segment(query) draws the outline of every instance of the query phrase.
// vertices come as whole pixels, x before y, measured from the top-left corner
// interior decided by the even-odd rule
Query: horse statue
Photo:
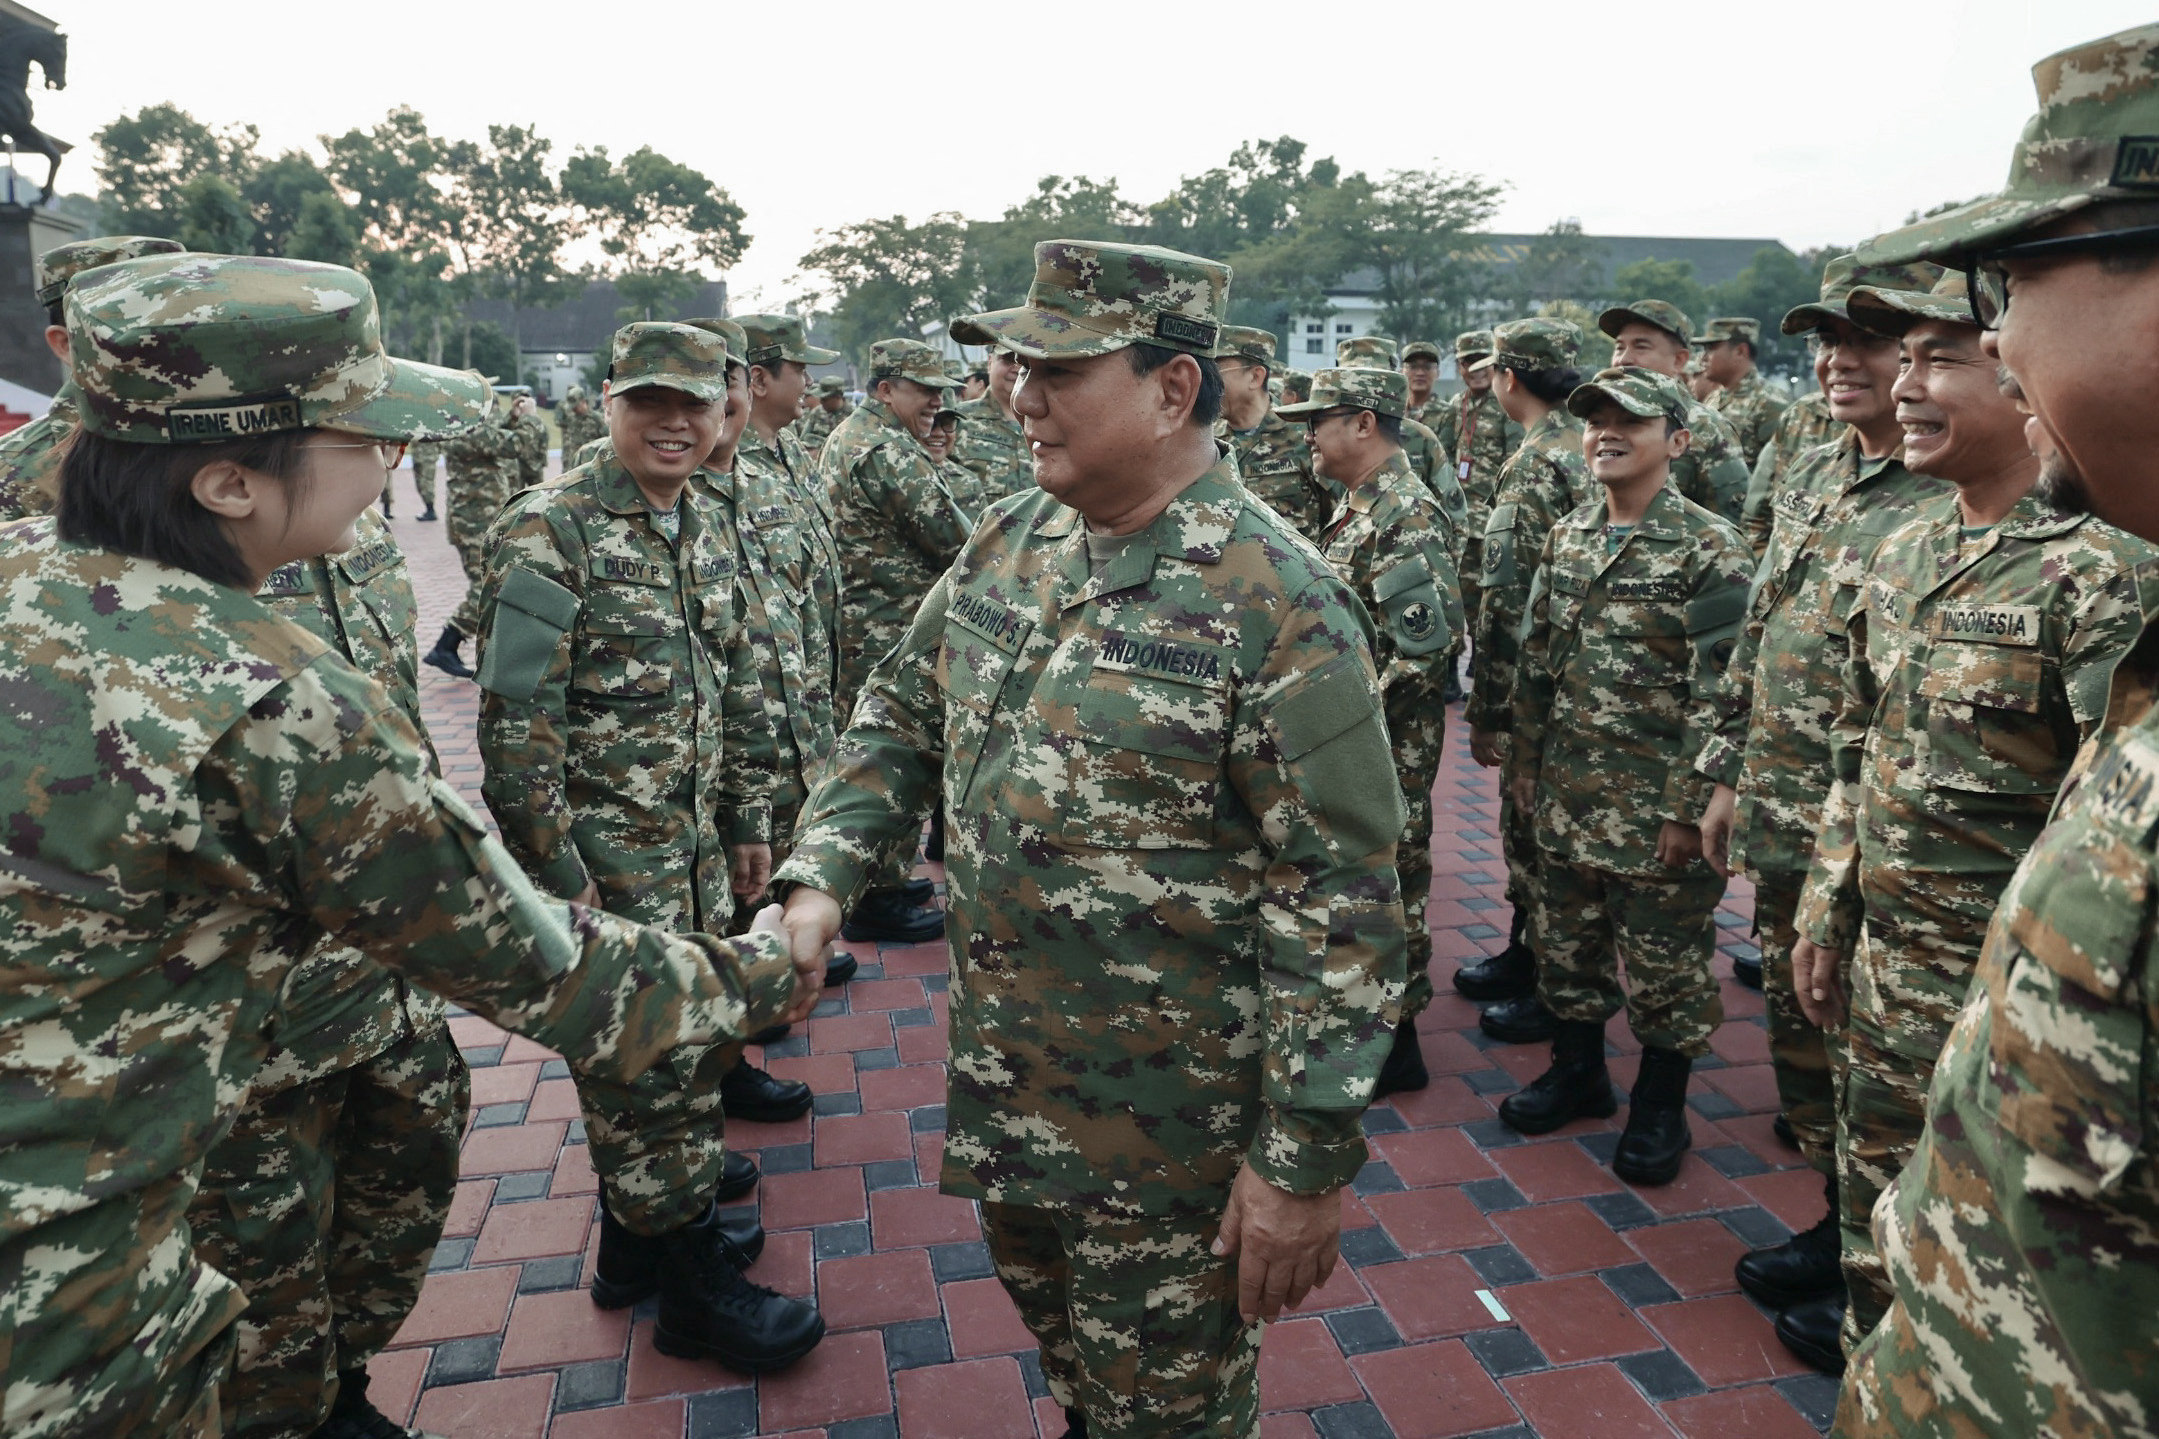
[[[58,90],[66,88],[67,36],[20,22],[0,29],[0,131],[16,149],[44,155],[49,163],[48,175],[36,202],[41,205],[52,195],[62,157],[72,147],[44,133],[33,124],[29,87],[29,68],[34,62],[43,73],[45,88]]]

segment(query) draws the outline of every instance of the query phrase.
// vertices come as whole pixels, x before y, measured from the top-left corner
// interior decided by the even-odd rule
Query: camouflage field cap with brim
[[[62,298],[73,279],[86,271],[122,261],[162,254],[185,253],[185,247],[176,241],[159,237],[124,235],[103,237],[64,244],[44,251],[36,259],[33,275],[36,302],[42,306],[51,306]]]
[[[955,387],[964,385],[968,378],[968,370],[963,362],[956,360],[948,360],[944,362],[943,368],[948,386]]]
[[[1758,345],[1760,328],[1758,320],[1748,317],[1715,317],[1707,321],[1703,334],[1693,338],[1692,343],[1696,348],[1731,341],[1744,341],[1752,345]]]
[[[1300,402],[1311,393],[1313,378],[1309,373],[1292,369],[1280,376],[1281,398]]]
[[[824,397],[844,396],[847,391],[847,382],[843,376],[832,375],[820,378],[816,387],[819,394]]]
[[[1855,289],[1865,287],[1922,292],[1929,291],[1945,272],[1941,266],[1931,263],[1875,264],[1861,263],[1856,253],[1833,257],[1826,265],[1819,301],[1795,307],[1783,317],[1780,327],[1785,335],[1798,335],[1815,329],[1832,319],[1850,319],[1847,302]]]
[[[1490,354],[1493,346],[1493,332],[1487,328],[1460,333],[1454,340],[1454,354],[1458,362],[1466,362],[1479,359]]]
[[[968,345],[999,344],[1024,357],[1043,360],[1100,356],[1141,342],[1210,359],[1216,352],[1227,306],[1232,269],[1222,262],[1159,247],[1059,239],[1036,244],[1036,272],[1023,306],[970,316],[953,322],[949,332],[956,341]]]
[[[2032,72],[2038,103],[2013,151],[2008,179],[2000,192],[1868,240],[1859,249],[1860,259],[1872,263],[1894,263],[1923,259],[1961,266],[1973,252],[2014,243],[2038,228],[2103,201],[2159,201],[2159,24],[2147,24],[2058,52],[2034,64]]]
[[[1611,402],[1630,414],[1645,418],[1661,416],[1685,428],[1694,401],[1684,387],[1672,378],[1636,365],[1604,369],[1569,393],[1565,405],[1572,415],[1586,420],[1602,403]]]
[[[1869,286],[1857,287],[1848,298],[1848,314],[1852,322],[1873,333],[1901,337],[1915,325],[1924,321],[1947,321],[1977,328],[1970,305],[1967,275],[1959,269],[1946,272],[1929,291],[1917,292]]]
[[[1581,329],[1569,320],[1546,316],[1537,316],[1502,323],[1494,328],[1492,351],[1468,368],[1479,369],[1498,367],[1521,371],[1538,372],[1575,368],[1584,337]]]
[[[731,356],[727,336],[713,326],[727,322],[707,320],[680,322],[634,322],[621,327],[613,338],[610,393],[618,395],[643,387],[671,388],[708,402],[723,402],[727,394],[726,367]]]
[[[1338,367],[1357,367],[1395,369],[1398,362],[1398,348],[1394,340],[1383,336],[1367,335],[1355,337],[1338,342],[1336,348],[1336,363]]]
[[[945,371],[943,355],[935,348],[921,341],[900,338],[876,341],[871,347],[869,381],[870,386],[885,380],[908,380],[935,389],[947,388],[954,383]]]
[[[1689,317],[1676,306],[1662,300],[1646,299],[1604,310],[1598,317],[1598,328],[1608,336],[1616,338],[1627,324],[1638,321],[1669,333],[1683,346],[1691,347],[1693,328]]]
[[[565,390],[563,398],[565,403],[572,403],[587,397],[587,392],[584,386],[580,384],[573,384]]]
[[[367,279],[346,267],[278,258],[178,253],[129,260],[80,275],[65,293],[71,376],[81,393],[81,425],[94,434],[135,444],[221,443],[276,432],[319,428],[394,441],[457,435],[480,425],[491,403],[491,389],[479,374],[394,359],[383,349],[376,297]]]
[[[1278,341],[1273,333],[1259,328],[1244,326],[1225,326],[1222,331],[1217,359],[1236,359],[1271,368],[1275,363]]]
[[[808,344],[806,323],[800,316],[770,313],[736,315],[731,319],[745,334],[746,344],[742,357],[745,364],[762,366],[781,361],[815,365],[831,364],[841,358],[840,352]]]
[[[1330,410],[1346,407],[1365,409],[1377,414],[1400,418],[1407,412],[1408,382],[1400,372],[1372,367],[1342,367],[1322,370],[1314,377],[1309,398],[1303,402],[1278,407],[1277,413],[1291,420],[1308,420]]]
[[[1414,341],[1405,346],[1401,352],[1401,362],[1406,365],[1410,360],[1423,359],[1438,362],[1442,357],[1439,346],[1433,341]]]
[[[712,317],[699,317],[680,322],[721,337],[727,345],[726,366],[746,368],[745,353],[748,347],[748,337],[741,325],[732,319]]]

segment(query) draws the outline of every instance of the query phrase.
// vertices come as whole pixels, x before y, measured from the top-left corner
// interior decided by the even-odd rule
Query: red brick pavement
[[[1545,1047],[1490,1047],[1475,1028],[1476,1009],[1444,988],[1459,959],[1502,948],[1508,923],[1492,775],[1473,766],[1456,740],[1438,783],[1433,918],[1442,993],[1423,1034],[1432,1088],[1377,1105],[1365,1119],[1373,1155],[1345,1202],[1344,1260],[1333,1281],[1266,1337],[1261,1367],[1266,1439],[1574,1439],[1578,1436],[1806,1435],[1826,1426],[1834,1386],[1794,1364],[1730,1276],[1737,1255],[1815,1217],[1819,1189],[1775,1138],[1759,996],[1723,978],[1729,1018],[1693,1088],[1695,1153],[1673,1187],[1634,1191],[1605,1169],[1617,1123],[1587,1121],[1534,1141],[1513,1134],[1495,1118],[1496,1101],[1545,1065]],[[472,1016],[455,1021],[477,1083],[466,1178],[422,1304],[375,1368],[374,1396],[393,1416],[465,1439],[712,1439],[756,1435],[934,1439],[1061,1434],[1024,1329],[993,1277],[969,1204],[934,1191],[943,1115],[945,965],[939,947],[856,947],[862,974],[798,1035],[754,1058],[817,1089],[816,1113],[792,1125],[734,1127],[769,1176],[753,1198],[772,1237],[752,1276],[787,1293],[818,1295],[832,1331],[794,1371],[757,1380],[655,1353],[647,1314],[602,1313],[586,1299],[596,1191],[562,1062]],[[411,557],[425,647],[462,594],[463,577],[439,524],[419,524],[403,474],[395,530]],[[474,688],[424,669],[423,704],[448,776],[478,803]],[[1724,955],[1747,953],[1751,893],[1736,884],[1719,917]],[[1619,1018],[1609,1032],[1623,1084],[1638,1050]]]

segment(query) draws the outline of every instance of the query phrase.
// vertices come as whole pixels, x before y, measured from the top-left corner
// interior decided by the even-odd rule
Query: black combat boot
[[[935,898],[935,883],[928,878],[916,877],[907,880],[900,887],[899,891],[908,902],[920,906],[929,906]]]
[[[922,943],[944,937],[946,920],[944,911],[910,902],[902,889],[873,890],[862,898],[842,925],[842,937],[853,942],[888,942],[906,944]]]
[[[1779,1113],[1772,1126],[1773,1134],[1782,1145],[1795,1151],[1801,1148],[1798,1139],[1787,1114]]]
[[[1479,1029],[1492,1038],[1506,1043],[1519,1044],[1542,1042],[1555,1036],[1559,1022],[1533,993],[1527,996],[1505,1000],[1488,1006],[1480,1014]]]
[[[729,1118],[768,1123],[784,1123],[807,1113],[813,1105],[814,1097],[808,1085],[799,1081],[783,1081],[748,1063],[746,1057],[721,1078],[720,1091],[723,1111]]]
[[[339,1371],[339,1387],[329,1415],[310,1435],[310,1439],[438,1439],[419,1430],[395,1423],[377,1409],[367,1397],[369,1375],[364,1367]]]
[[[423,658],[423,662],[458,678],[472,678],[474,673],[461,657],[459,651],[465,637],[453,626],[446,624],[434,646]]]
[[[629,1307],[659,1292],[661,1272],[668,1260],[665,1236],[638,1236],[618,1222],[602,1201],[601,1208],[601,1235],[591,1295],[594,1304],[609,1310]],[[745,1269],[764,1251],[765,1232],[754,1218],[730,1223],[712,1210],[697,1223],[712,1223],[720,1237],[719,1248]]]
[[[1429,1074],[1421,1052],[1413,1016],[1405,1016],[1396,1029],[1389,1055],[1381,1070],[1375,1091],[1375,1098],[1398,1092],[1422,1090],[1429,1085]]]
[[[822,983],[824,988],[834,988],[852,979],[859,970],[859,961],[851,954],[835,950],[832,957],[827,963]]]
[[[1499,954],[1459,968],[1454,978],[1454,989],[1461,997],[1482,1002],[1533,996],[1536,979],[1534,954],[1524,942],[1525,914],[1517,908],[1511,926],[1508,946]]]
[[[1734,978],[1743,986],[1758,992],[1763,989],[1763,971],[1762,962],[1758,954],[1753,958],[1739,957],[1733,960]]]
[[[1064,1415],[1067,1426],[1063,1439],[1088,1439],[1088,1429],[1085,1411],[1075,1406],[1064,1408]]]
[[[1745,1292],[1772,1309],[1782,1309],[1810,1300],[1843,1292],[1838,1195],[1835,1178],[1825,1177],[1828,1213],[1810,1229],[1796,1234],[1782,1244],[1745,1254],[1735,1265],[1735,1278]]]
[[[946,827],[945,818],[941,805],[930,814],[929,830],[924,846],[924,857],[933,862],[941,862],[945,859],[946,837]]]
[[[432,522],[438,519],[437,511],[430,505],[422,509],[422,513],[417,517],[420,522]]]
[[[1551,1067],[1528,1085],[1503,1100],[1499,1108],[1500,1117],[1519,1133],[1540,1134],[1556,1130],[1577,1117],[1607,1117],[1616,1112],[1617,1104],[1605,1063],[1603,1024],[1593,1021],[1555,1021]]]
[[[1692,1139],[1684,1111],[1692,1058],[1670,1049],[1649,1046],[1642,1051],[1640,1070],[1632,1092],[1629,1115],[1612,1162],[1613,1172],[1622,1179],[1638,1185],[1663,1185],[1675,1178]]]
[[[723,1152],[722,1173],[714,1192],[716,1202],[724,1203],[743,1196],[755,1188],[761,1176],[758,1166],[747,1155],[731,1150]]]
[[[713,1358],[732,1368],[755,1373],[781,1368],[808,1353],[824,1337],[825,1324],[813,1305],[784,1297],[743,1277],[746,1262],[714,1213],[661,1237],[657,1271],[658,1316],[652,1334],[656,1350],[676,1358]]]
[[[1774,1326],[1778,1338],[1793,1354],[1824,1374],[1841,1377],[1845,1370],[1845,1358],[1841,1348],[1841,1331],[1847,1305],[1845,1293],[1841,1289],[1834,1294],[1793,1305],[1779,1313]]]

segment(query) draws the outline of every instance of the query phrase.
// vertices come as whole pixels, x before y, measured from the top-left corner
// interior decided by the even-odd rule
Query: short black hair
[[[1581,382],[1580,371],[1574,367],[1542,370],[1513,370],[1517,379],[1536,399],[1549,404],[1562,403]]]
[[[804,362],[787,360],[783,357],[775,356],[769,359],[748,363],[747,369],[765,371],[769,377],[777,378],[788,364],[796,364],[803,369],[807,381],[808,365]],[[739,363],[732,355],[729,364]]]
[[[1402,417],[1371,411],[1378,433],[1396,444],[1400,444],[1403,427]]]
[[[1191,353],[1190,357],[1200,366],[1201,382],[1193,406],[1191,418],[1193,423],[1211,428],[1220,417],[1224,387],[1219,367],[1211,357]],[[1136,343],[1126,347],[1127,359],[1135,376],[1144,378],[1181,355],[1189,352],[1143,343]]]
[[[62,297],[46,307],[48,322],[49,326],[65,326],[65,292]]]
[[[195,475],[212,463],[227,461],[286,483],[291,506],[301,504],[309,483],[304,475],[306,444],[313,431],[286,431],[240,441],[191,445],[162,445],[120,441],[77,428],[63,461],[56,521],[61,538],[175,566],[209,581],[252,592],[257,587],[223,521],[194,498],[191,488]]]

